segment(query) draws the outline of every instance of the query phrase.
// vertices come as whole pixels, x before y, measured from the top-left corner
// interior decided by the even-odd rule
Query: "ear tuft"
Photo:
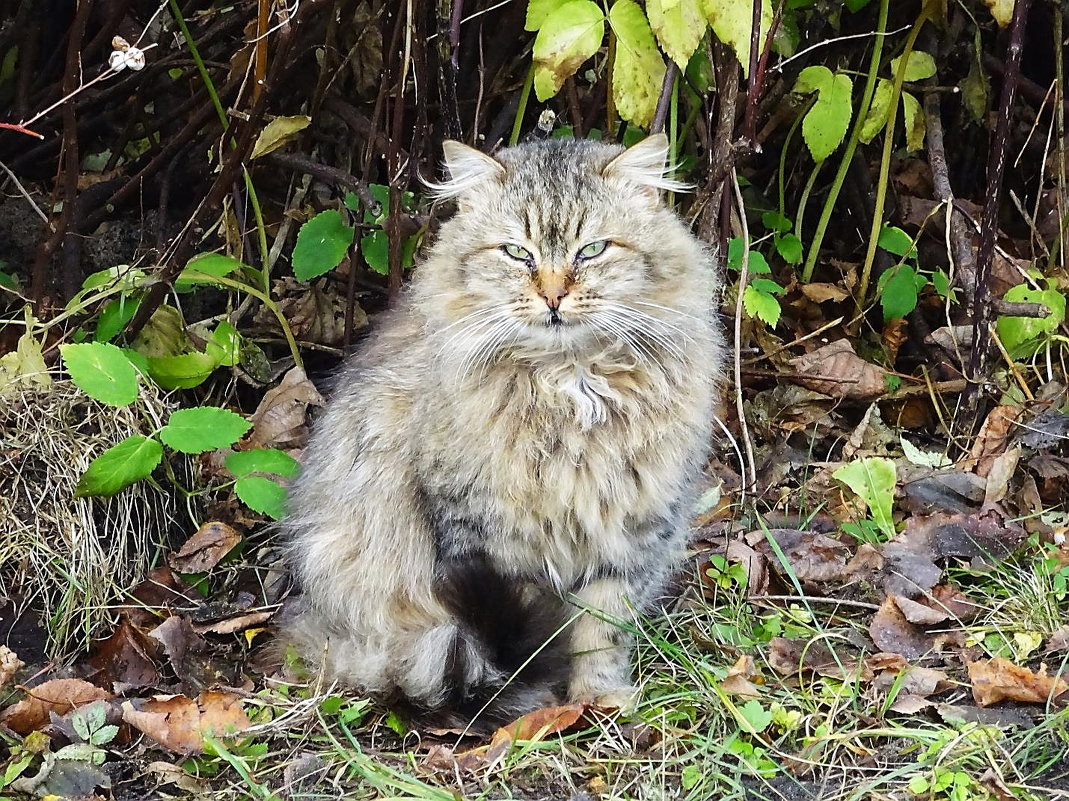
[[[671,191],[679,191],[693,188],[688,184],[666,177],[674,169],[674,165],[666,164],[669,148],[669,140],[665,134],[659,133],[650,136],[624,151],[610,161],[603,170],[603,174],[608,177],[615,177],[651,190],[661,189]]]
[[[448,177],[442,183],[424,182],[433,195],[438,199],[447,199],[456,198],[476,187],[493,180],[501,181],[505,175],[505,169],[498,161],[475,149],[454,140],[445,140],[443,144],[444,164]]]

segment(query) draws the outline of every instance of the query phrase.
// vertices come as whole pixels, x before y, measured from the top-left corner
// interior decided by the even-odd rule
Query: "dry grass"
[[[54,381],[49,388],[26,389],[0,402],[0,592],[19,601],[42,618],[48,634],[47,654],[58,658],[86,648],[95,632],[99,634],[109,617],[108,604],[139,579],[157,559],[170,532],[182,519],[173,488],[163,489],[146,480],[110,499],[74,497],[78,480],[94,457],[129,435],[150,433],[158,427],[170,406],[160,392],[143,385],[138,402],[126,407],[110,407],[92,400],[68,381]]]

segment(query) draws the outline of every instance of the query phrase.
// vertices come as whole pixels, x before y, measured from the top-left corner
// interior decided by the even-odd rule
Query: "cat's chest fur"
[[[471,388],[471,396],[453,406],[448,435],[458,443],[449,464],[442,464],[443,451],[427,441],[436,458],[421,471],[431,493],[472,523],[469,534],[445,528],[445,535],[462,538],[451,545],[462,551],[481,549],[520,574],[540,575],[565,590],[574,582],[609,567],[625,568],[649,548],[650,540],[664,534],[657,529],[671,526],[676,500],[691,467],[684,452],[694,436],[663,378],[618,366],[560,361],[499,367]]]

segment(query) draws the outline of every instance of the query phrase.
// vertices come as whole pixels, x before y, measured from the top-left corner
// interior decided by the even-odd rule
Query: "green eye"
[[[500,248],[510,257],[517,260],[526,261],[532,260],[532,254],[527,250],[521,246],[514,243],[505,243]]]
[[[590,259],[600,255],[604,252],[608,244],[607,240],[599,240],[586,245],[578,252],[578,258],[583,259]]]

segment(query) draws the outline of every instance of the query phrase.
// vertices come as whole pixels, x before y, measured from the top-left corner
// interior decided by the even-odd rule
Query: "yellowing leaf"
[[[923,148],[926,131],[926,121],[919,101],[912,94],[902,93],[902,99],[907,147],[908,151],[915,151]]]
[[[1012,18],[1015,3],[1014,0],[985,0],[985,3],[999,26],[1004,28],[1008,25]]]
[[[556,94],[565,79],[573,74],[581,64],[593,55],[600,47],[604,34],[604,14],[592,0],[571,0],[548,12],[542,22],[532,50],[535,67],[534,87],[539,100],[543,101]]]
[[[737,0],[702,0],[704,13],[716,37],[734,50],[746,74],[748,69],[751,40],[753,9],[751,3]],[[761,15],[759,41],[759,47],[763,47],[766,34],[771,25],[772,15],[772,7],[771,0],[761,0]]]
[[[682,70],[686,68],[688,62],[701,40],[707,27],[707,22],[703,15],[699,0],[647,0],[646,9],[650,26],[662,48]]]
[[[832,474],[833,478],[847,485],[866,504],[873,519],[884,534],[890,538],[896,534],[892,513],[892,506],[897,477],[895,463],[889,459],[877,457],[871,457],[849,463],[841,467]]]
[[[19,339],[15,350],[0,357],[0,397],[10,393],[18,386],[49,387],[52,382],[42,355],[42,344],[30,332],[26,332]]]
[[[621,117],[641,127],[648,127],[654,115],[657,100],[666,70],[665,66],[646,18],[639,6],[631,0],[617,0],[610,10],[609,21],[617,38],[616,56],[613,66],[613,89],[614,99]]]
[[[530,31],[538,31],[542,26],[546,18],[569,0],[530,0],[527,10],[525,21],[525,30]]]
[[[905,70],[904,81],[911,82],[919,81],[932,77],[936,74],[936,66],[933,57],[925,51],[911,51]],[[898,56],[890,61],[891,76],[896,78],[902,57]]]
[[[271,152],[277,149],[288,142],[300,131],[308,127],[311,122],[311,118],[305,115],[277,117],[269,122],[260,133],[256,141],[251,155],[253,159]]]

